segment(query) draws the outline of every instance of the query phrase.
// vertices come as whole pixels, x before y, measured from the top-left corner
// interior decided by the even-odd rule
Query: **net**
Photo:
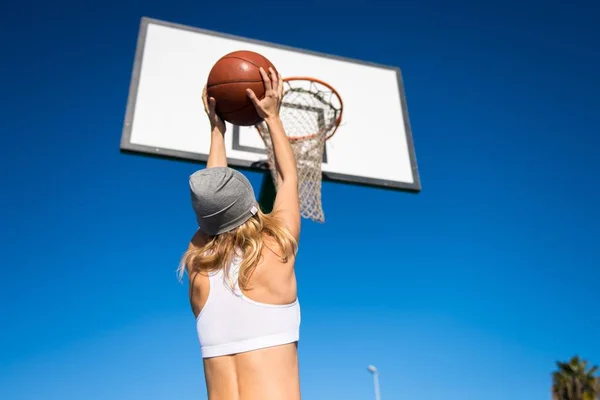
[[[280,112],[280,116],[296,159],[299,184],[300,210],[303,217],[319,222],[324,222],[325,218],[321,200],[322,166],[325,143],[335,132],[341,121],[343,105],[342,100],[334,89],[324,82],[308,78],[288,78],[284,80],[285,87]],[[265,122],[256,126],[267,148],[268,164],[274,184],[277,186],[274,153],[269,131]]]

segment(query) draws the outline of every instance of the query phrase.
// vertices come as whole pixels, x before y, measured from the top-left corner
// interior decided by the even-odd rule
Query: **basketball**
[[[209,74],[207,84],[207,96],[216,99],[216,113],[224,120],[239,126],[250,126],[258,123],[262,120],[257,113],[254,105],[246,93],[246,89],[251,89],[256,95],[258,99],[263,99],[265,95],[264,83],[259,70],[261,66],[269,75],[269,66],[277,71],[271,62],[263,56],[257,53],[249,51],[235,51],[224,56],[215,63]]]

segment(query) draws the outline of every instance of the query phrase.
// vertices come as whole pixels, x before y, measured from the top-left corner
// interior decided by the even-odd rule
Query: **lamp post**
[[[375,393],[375,400],[380,400],[380,395],[379,378],[378,371],[376,367],[370,364],[367,368],[369,372],[371,372],[373,376],[374,389]]]

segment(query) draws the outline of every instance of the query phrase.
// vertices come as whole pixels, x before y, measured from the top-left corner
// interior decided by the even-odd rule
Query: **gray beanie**
[[[214,167],[200,170],[190,176],[189,181],[192,203],[200,231],[211,236],[218,235],[238,227],[244,223],[258,211],[254,191],[248,179],[241,173],[231,168],[225,167]]]

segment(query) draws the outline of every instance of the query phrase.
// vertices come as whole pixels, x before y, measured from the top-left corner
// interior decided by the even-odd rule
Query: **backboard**
[[[419,192],[421,188],[401,75],[399,68],[385,66],[258,41],[147,18],[143,18],[141,22],[125,119],[120,146],[122,151],[183,159],[193,161],[207,161],[210,142],[210,126],[203,109],[201,94],[211,68],[220,57],[232,51],[247,50],[258,52],[269,59],[283,76],[310,76],[326,82],[337,90],[344,103],[343,121],[332,138],[327,141],[322,166],[324,179],[392,188]],[[255,127],[238,127],[227,124],[226,151],[230,166],[265,170],[266,152],[263,142]]]

